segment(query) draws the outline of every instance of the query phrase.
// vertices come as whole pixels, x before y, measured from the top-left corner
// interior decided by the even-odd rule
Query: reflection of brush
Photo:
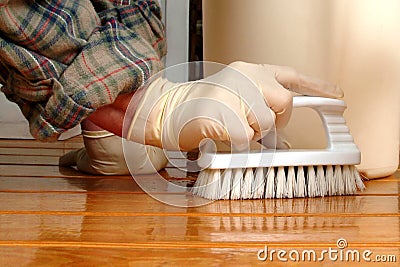
[[[355,144],[343,117],[346,104],[342,100],[318,97],[296,96],[293,101],[293,107],[309,107],[318,112],[325,127],[328,144],[327,149],[314,149],[310,150],[300,149],[279,150],[265,149],[260,146],[257,150],[243,153],[233,153],[229,151],[213,153],[213,143],[206,144],[198,161],[200,167],[205,168],[200,172],[195,184],[192,189],[193,194],[209,199],[244,199],[277,198],[312,197],[338,195],[350,195],[355,193],[357,189],[364,190],[364,185],[354,165],[360,164],[360,152]]]
[[[253,234],[255,238],[262,233],[256,230],[264,231],[266,230],[273,231],[303,229],[306,231],[311,229],[313,230],[323,228],[333,230],[337,227],[339,228],[345,225],[357,231],[359,230],[355,224],[353,228],[348,224],[354,219],[344,216],[313,216],[316,214],[350,214],[359,212],[364,205],[363,199],[355,198],[340,197],[332,201],[322,198],[307,198],[285,199],[242,201],[218,202],[202,207],[202,212],[230,214],[227,216],[221,216],[212,221],[212,226],[217,234],[219,231],[222,235],[225,231],[235,231],[234,237],[243,240],[243,235],[251,236]],[[274,216],[261,216],[265,214],[274,214]],[[269,232],[269,234],[281,234],[277,232]],[[252,229],[252,231],[242,231],[246,229]],[[330,231],[326,231],[325,234],[330,234]],[[292,216],[285,216],[290,213]],[[209,217],[204,220],[210,220]],[[224,230],[222,232],[217,230]]]

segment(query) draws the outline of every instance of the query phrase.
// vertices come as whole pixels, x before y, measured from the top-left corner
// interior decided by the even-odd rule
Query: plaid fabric
[[[156,1],[126,0],[115,1],[107,0],[0,0],[0,83],[4,85],[2,89],[8,99],[18,104],[23,114],[29,121],[31,134],[37,139],[49,141],[56,140],[61,133],[75,126],[99,107],[113,102],[118,94],[137,90],[151,75],[163,68],[160,58],[166,54],[166,47],[160,9]]]

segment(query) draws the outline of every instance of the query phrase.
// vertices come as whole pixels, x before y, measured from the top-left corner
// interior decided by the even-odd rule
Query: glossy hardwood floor
[[[194,208],[180,208],[161,203],[143,192],[130,176],[102,176],[86,175],[69,168],[57,167],[58,157],[64,153],[82,146],[82,140],[78,137],[67,141],[54,143],[42,143],[24,140],[0,140],[0,266],[255,266],[319,266],[330,265],[345,266],[398,266],[400,259],[400,173],[382,179],[366,182],[367,190],[354,196],[307,199],[289,199],[234,201],[218,201]],[[165,178],[188,185],[194,180],[171,168],[162,172]],[[347,242],[347,247],[339,250],[337,242],[340,238]],[[182,197],[183,192],[166,196],[172,199]],[[264,261],[258,259],[266,256],[266,250],[269,257]],[[280,261],[277,254],[288,261]],[[378,256],[387,262],[378,262]],[[298,256],[299,261],[293,261]]]

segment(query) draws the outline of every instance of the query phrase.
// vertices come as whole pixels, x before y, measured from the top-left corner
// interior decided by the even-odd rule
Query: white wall
[[[324,0],[300,0],[296,1],[286,0],[251,0],[255,9],[243,9],[243,0],[203,0],[204,14],[203,19],[205,52],[204,56],[206,60],[228,63],[237,60],[280,65],[289,65],[304,73],[322,78],[337,84],[344,90],[348,107],[345,116],[351,132],[362,153],[362,159],[359,169],[372,177],[384,176],[396,170],[399,162],[399,144],[400,134],[399,118],[400,94],[400,54],[398,50],[400,46],[400,20],[398,15],[400,11],[400,2],[396,0]],[[324,137],[322,127],[316,127],[318,122],[296,111],[292,117],[293,127],[287,127],[288,132],[292,133],[290,141],[294,146],[311,147]],[[299,129],[313,129],[300,136]]]
[[[167,76],[169,79],[176,82],[181,81],[187,81],[189,70],[185,67],[183,68],[179,68],[179,72],[172,70],[168,71],[168,67],[187,62],[188,61],[189,41],[189,0],[165,0],[165,21],[167,41],[168,52],[165,60],[165,64],[167,68]],[[178,68],[174,69],[178,71]]]
[[[29,139],[33,137],[29,134],[28,124],[17,105],[7,100],[4,94],[0,92],[0,138],[20,138]]]

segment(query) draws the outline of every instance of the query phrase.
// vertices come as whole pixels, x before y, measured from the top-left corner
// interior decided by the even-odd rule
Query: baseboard
[[[27,122],[22,121],[20,122],[0,122],[0,138],[5,139],[34,139],[32,135],[30,134],[29,130],[29,126]],[[71,138],[80,134],[81,132],[80,126],[77,126],[66,132],[62,134],[59,138],[59,140],[65,140]]]

